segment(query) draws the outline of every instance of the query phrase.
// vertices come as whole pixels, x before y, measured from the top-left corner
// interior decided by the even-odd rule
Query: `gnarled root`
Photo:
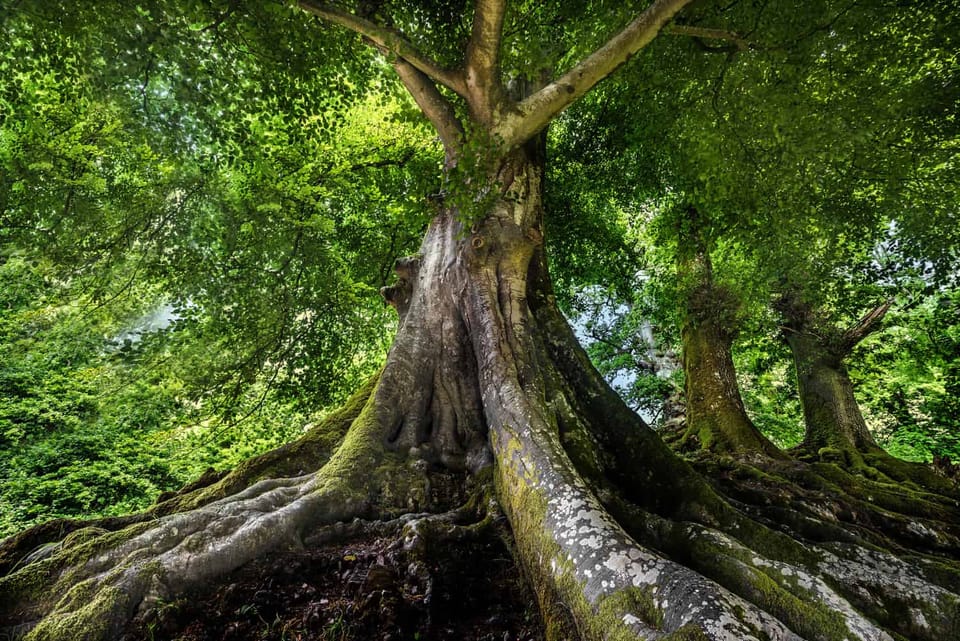
[[[319,471],[301,476],[264,479],[234,494],[184,512],[142,521],[124,529],[112,532],[87,528],[83,537],[73,537],[0,579],[0,600],[4,605],[0,624],[17,625],[20,633],[31,627],[26,639],[114,639],[136,611],[215,579],[252,560],[277,549],[302,547],[304,539],[319,527],[351,519],[408,511],[411,502],[427,505],[431,482],[424,466],[406,462],[383,449],[373,401],[353,421],[350,432],[329,462]]]
[[[535,600],[516,579],[517,570],[498,536],[497,504],[489,500],[489,485],[479,485],[469,502],[452,510],[435,513],[413,513],[382,521],[357,520],[321,527],[305,540],[305,549],[277,553],[258,559],[214,584],[142,614],[126,637],[131,641],[147,638],[150,632],[165,638],[177,638],[185,632],[194,637],[229,635],[233,638],[335,638],[339,639],[502,638],[508,632],[511,638],[538,639],[539,618],[531,607]]]
[[[207,473],[178,492],[162,497],[157,504],[143,512],[124,516],[89,520],[71,519],[58,519],[35,526],[0,542],[0,577],[9,574],[25,564],[50,555],[81,540],[88,539],[97,532],[118,530],[163,516],[194,509],[231,496],[260,480],[276,477],[300,476],[315,471],[324,465],[342,441],[348,429],[364,407],[376,386],[378,377],[372,377],[339,409],[331,413],[295,441],[243,462],[227,474]]]

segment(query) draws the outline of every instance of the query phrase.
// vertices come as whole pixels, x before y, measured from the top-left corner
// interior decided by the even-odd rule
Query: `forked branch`
[[[492,120],[496,106],[502,99],[503,92],[499,72],[501,39],[507,0],[476,0],[471,38],[467,50],[465,76],[467,90],[470,95],[470,102],[480,120],[488,123]]]
[[[545,126],[558,114],[610,74],[651,41],[671,18],[691,0],[656,0],[645,11],[620,32],[557,80],[520,102],[516,110],[506,115],[494,128],[493,133],[502,140],[507,148],[514,147],[528,140]]]

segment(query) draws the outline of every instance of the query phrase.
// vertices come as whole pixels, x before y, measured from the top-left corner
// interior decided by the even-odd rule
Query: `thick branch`
[[[841,338],[840,345],[844,354],[848,353],[854,347],[871,333],[880,328],[880,322],[885,316],[893,304],[893,299],[888,299],[867,313],[858,321],[844,332]]]
[[[362,35],[379,48],[402,58],[415,68],[433,80],[462,95],[466,93],[461,73],[443,68],[411,44],[396,30],[377,24],[334,6],[321,0],[298,0],[298,6],[305,11]]]
[[[506,2],[502,0],[477,0],[476,4],[471,38],[467,51],[465,78],[471,104],[482,122],[492,122],[495,108],[502,96],[502,87],[499,73],[500,49]]]
[[[494,129],[493,133],[501,139],[507,148],[515,147],[528,140],[545,126],[558,114],[610,74],[651,41],[668,21],[691,0],[656,0],[637,18],[600,48],[578,64],[560,78],[519,103],[515,111],[506,115]]]
[[[393,65],[399,77],[420,108],[437,130],[445,151],[445,162],[448,167],[454,163],[463,141],[464,131],[462,124],[456,116],[452,104],[440,94],[439,90],[429,77],[403,58],[397,58]]]

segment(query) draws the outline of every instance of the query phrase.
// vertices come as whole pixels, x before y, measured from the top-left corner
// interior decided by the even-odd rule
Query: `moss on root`
[[[63,615],[46,617],[25,637],[23,641],[84,641],[105,638],[116,630],[112,612],[128,598],[117,588],[105,588],[92,593],[88,601],[74,610]]]
[[[126,574],[142,590],[153,580],[150,575],[161,571],[159,561],[155,570],[142,562],[144,554],[130,553],[106,574],[91,576],[90,561],[121,547],[124,543],[156,527],[156,515],[193,509],[246,488],[262,478],[282,477],[285,472],[303,473],[302,466],[319,453],[325,454],[315,464],[324,463],[327,449],[344,440],[344,434],[353,423],[360,434],[352,436],[334,468],[318,477],[318,493],[331,486],[347,506],[363,506],[373,502],[370,489],[377,480],[400,485],[393,503],[404,510],[409,496],[426,496],[423,471],[404,468],[397,457],[385,456],[380,439],[371,437],[371,430],[376,429],[374,413],[368,402],[377,382],[373,380],[343,408],[329,417],[299,441],[240,466],[235,472],[215,484],[197,489],[163,504],[153,513],[122,529],[109,530],[91,525],[79,527],[73,522],[67,527],[43,529],[43,537],[59,536],[61,540],[42,544],[42,556],[35,554],[16,571],[0,579],[0,625],[42,619],[29,638],[46,639],[103,638],[109,630],[98,628],[103,620],[113,620],[130,605],[119,600],[117,585],[127,584]],[[21,549],[18,556],[23,560],[27,552]],[[343,487],[358,496],[344,494]],[[124,594],[121,598],[140,598]]]
[[[122,530],[106,531],[90,528],[75,531],[58,544],[49,556],[28,564],[14,572],[0,578],[0,620],[30,620],[51,609],[57,601],[70,591],[82,573],[83,565],[98,554],[149,529],[152,525],[147,522],[141,522]],[[78,602],[94,599],[93,593],[81,596]]]
[[[691,556],[694,560],[694,567],[740,596],[757,605],[770,614],[779,619],[805,638],[816,638],[825,641],[843,641],[849,638],[849,631],[843,617],[829,606],[821,601],[816,594],[808,593],[802,597],[807,590],[801,586],[795,574],[787,574],[771,566],[755,566],[756,550],[731,546],[723,546],[709,538],[698,537],[687,540]],[[789,554],[800,569],[815,577],[819,572],[814,564],[806,565],[798,563],[800,554]],[[775,547],[764,552],[774,557]],[[753,541],[764,540],[755,535]],[[810,564],[812,559],[804,559]]]
[[[606,626],[606,622],[612,619],[619,620],[623,616],[623,612],[635,613],[646,625],[655,630],[661,629],[663,624],[663,614],[656,605],[650,588],[629,587],[599,601],[596,608],[599,625],[597,632],[601,632]],[[624,636],[624,640],[634,639],[636,635],[632,634]]]
[[[150,515],[158,516],[187,511],[226,497],[262,479],[298,476],[318,469],[324,465],[343,440],[373,394],[379,381],[379,375],[371,378],[340,408],[332,412],[297,440],[241,463],[227,475],[211,484],[193,489],[188,485],[185,490],[150,509]]]
[[[51,543],[59,542],[72,533],[89,528],[100,530],[119,531],[131,525],[167,515],[187,511],[226,497],[262,479],[299,475],[320,468],[340,443],[376,388],[380,376],[375,376],[365,383],[342,407],[328,415],[299,439],[262,455],[243,462],[227,475],[205,473],[202,478],[189,484],[173,495],[161,496],[163,500],[144,512],[126,516],[90,520],[58,519],[38,525],[0,542],[0,576],[10,573],[30,554]]]
[[[513,516],[512,523],[515,543],[529,582],[537,597],[544,620],[547,640],[573,639],[615,641],[636,641],[638,634],[632,622],[653,631],[662,629],[664,615],[655,602],[651,590],[634,587],[624,587],[600,597],[592,604],[586,597],[586,583],[577,578],[574,566],[544,525],[547,519],[548,499],[535,489],[539,484],[539,472],[531,460],[521,457],[522,447],[516,438],[504,443],[495,443],[494,449],[501,452],[495,478],[497,493],[507,512]],[[701,641],[707,637],[697,626],[687,625],[666,637],[678,641]],[[523,461],[516,465],[509,465],[510,461]]]
[[[669,634],[663,637],[661,641],[709,641],[709,639],[702,629],[694,624],[688,624]]]

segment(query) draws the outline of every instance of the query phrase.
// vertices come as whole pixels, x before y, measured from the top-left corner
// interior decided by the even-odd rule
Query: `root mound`
[[[143,639],[189,641],[289,640],[306,641],[434,640],[461,639],[468,641],[542,641],[544,636],[535,598],[527,587],[509,551],[491,528],[472,540],[440,541],[431,546],[427,560],[406,551],[396,537],[367,536],[355,540],[274,555],[251,563],[225,577],[214,589],[186,594],[177,602],[162,604],[135,620],[123,641]]]

